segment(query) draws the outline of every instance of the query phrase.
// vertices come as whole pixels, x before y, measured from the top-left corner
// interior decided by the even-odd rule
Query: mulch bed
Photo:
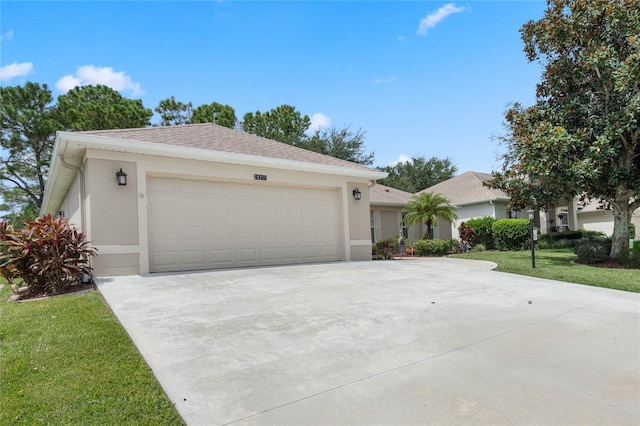
[[[80,284],[74,285],[69,287],[63,291],[54,293],[50,293],[32,294],[24,287],[19,290],[18,294],[14,294],[8,299],[11,301],[22,301],[40,299],[70,294],[79,292],[84,291],[96,289],[95,284],[91,283],[84,284]]]
[[[599,263],[591,264],[580,262],[577,259],[573,262],[581,265],[595,267],[611,269],[629,269],[624,266],[625,265],[620,264],[617,260],[608,258],[603,262]]]

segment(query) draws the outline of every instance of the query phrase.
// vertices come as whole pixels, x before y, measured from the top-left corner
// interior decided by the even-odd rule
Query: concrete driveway
[[[191,425],[235,424],[304,425],[545,424],[586,424],[640,425],[640,294],[584,286],[495,272],[491,263],[456,259],[418,259],[412,260],[319,264],[99,279],[98,287],[187,423]]]

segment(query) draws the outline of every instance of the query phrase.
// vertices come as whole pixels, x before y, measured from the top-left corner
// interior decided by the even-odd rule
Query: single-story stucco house
[[[434,237],[443,239],[457,238],[458,234],[457,228],[462,221],[489,216],[496,219],[511,218],[527,218],[527,212],[509,210],[508,206],[510,199],[504,192],[486,187],[483,183],[492,178],[491,174],[468,171],[417,193],[430,192],[441,194],[458,208],[456,212],[459,218],[452,223],[444,220],[439,220],[439,224],[434,228]],[[613,219],[610,211],[600,209],[597,201],[580,202],[578,198],[571,200],[560,200],[548,210],[536,211],[534,222],[542,234],[550,232],[558,232],[581,229],[599,231],[611,237],[613,231]],[[640,234],[640,208],[632,214],[632,223],[636,224],[636,239]]]
[[[370,204],[368,186],[387,174],[367,167],[209,123],[178,126],[78,132],[59,132],[56,137],[41,214],[61,215],[84,231],[99,255],[92,264],[96,275],[101,276],[343,260],[371,260]]]
[[[517,212],[513,212],[508,209],[510,198],[502,191],[486,187],[482,184],[491,178],[490,174],[468,171],[423,190],[417,193],[431,193],[440,194],[449,200],[451,204],[457,207],[456,213],[459,219],[450,222],[440,218],[433,232],[434,238],[445,239],[458,238],[458,227],[462,221],[489,216],[498,219],[517,217]]]
[[[402,211],[410,200],[413,194],[377,183],[369,187],[371,235],[371,240],[373,243],[381,239],[400,238],[401,231],[405,240],[414,241],[422,238],[424,234],[423,229],[424,224],[418,223],[408,226],[403,223],[404,215]]]

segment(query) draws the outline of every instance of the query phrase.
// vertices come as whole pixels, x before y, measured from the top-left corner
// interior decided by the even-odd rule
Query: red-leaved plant
[[[17,230],[3,221],[0,225],[0,238],[2,245],[0,252],[0,274],[12,285],[17,277],[22,278],[32,295],[59,293],[74,285],[78,284],[82,274],[90,274],[92,269],[90,265],[91,258],[96,255],[96,251],[85,238],[85,234],[77,230],[62,218],[54,219],[49,215],[25,223],[25,227]]]

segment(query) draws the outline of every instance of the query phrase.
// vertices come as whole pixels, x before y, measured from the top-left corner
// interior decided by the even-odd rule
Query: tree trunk
[[[610,258],[617,259],[622,250],[628,248],[629,242],[629,226],[631,218],[630,203],[629,195],[624,195],[616,198],[616,199],[613,203],[613,212],[614,226],[612,238],[612,246],[610,254]]]

